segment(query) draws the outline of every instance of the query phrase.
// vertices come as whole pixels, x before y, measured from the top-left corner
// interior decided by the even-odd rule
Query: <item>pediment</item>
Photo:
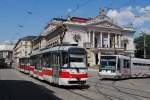
[[[101,21],[103,22],[93,23],[92,26],[97,27],[107,28],[118,29],[123,29],[121,27],[115,24],[108,21]]]
[[[113,21],[110,17],[106,16],[97,16],[93,18],[86,23],[90,26],[98,27],[107,28],[119,29],[123,29],[115,23]]]

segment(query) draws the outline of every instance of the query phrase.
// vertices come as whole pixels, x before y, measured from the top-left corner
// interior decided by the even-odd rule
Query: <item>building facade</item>
[[[38,46],[42,45],[39,49],[45,48],[49,48],[60,44],[77,44],[78,46],[86,48],[88,55],[88,61],[90,65],[91,65],[99,64],[100,56],[100,55],[105,54],[123,54],[125,53],[134,54],[134,49],[133,36],[135,31],[131,28],[130,27],[128,28],[122,27],[115,23],[114,23],[112,19],[105,15],[104,10],[100,10],[99,15],[95,17],[91,18],[87,18],[73,17],[65,19],[61,18],[55,18],[50,22],[47,25],[44,29],[44,31],[40,34],[40,38],[36,39],[37,43]],[[36,45],[32,46],[35,47]]]
[[[12,43],[0,43],[0,60],[6,61],[5,62],[6,66],[3,67],[11,67],[11,65],[13,57],[13,50],[14,44]]]
[[[22,38],[18,40],[18,41],[15,45],[13,49],[13,53],[15,65],[16,67],[19,63],[19,58],[28,57],[29,57],[32,51],[32,42],[34,38],[35,40],[36,36],[28,36],[23,38]]]

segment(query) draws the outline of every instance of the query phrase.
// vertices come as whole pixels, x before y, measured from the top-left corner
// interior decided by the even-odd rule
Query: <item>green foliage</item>
[[[135,56],[139,58],[144,58],[144,36],[140,36],[140,37],[134,39],[135,47],[136,47]],[[145,44],[146,54],[146,58],[150,59],[150,35],[145,35]]]

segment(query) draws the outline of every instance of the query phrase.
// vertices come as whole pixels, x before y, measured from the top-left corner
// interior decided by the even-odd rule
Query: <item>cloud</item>
[[[138,9],[140,13],[144,13],[150,12],[150,6],[146,6],[142,7],[137,7],[137,11]],[[149,14],[150,13],[148,13],[148,14]]]
[[[134,8],[129,6],[129,7],[117,9],[116,11],[116,9],[112,9],[107,12],[107,16],[111,17],[112,19],[120,25],[123,26],[129,26],[132,22],[133,27],[134,27],[136,32],[135,35],[135,36],[139,36],[139,34],[142,30],[143,31],[150,35],[150,5],[148,6],[143,6],[145,7],[138,6],[134,7]]]
[[[145,27],[141,28],[141,31],[145,32],[146,34],[150,35],[150,28],[146,28]]]
[[[111,17],[112,19],[118,23],[118,24],[123,26],[128,25],[131,23],[137,28],[142,26],[146,23],[144,22],[150,22],[150,6],[147,6],[143,8],[143,7],[138,6],[134,8],[129,6],[130,7],[122,8],[119,10],[114,10],[116,9],[112,10],[109,10],[107,14],[107,16]]]
[[[131,10],[133,8],[129,8],[125,9],[123,11],[123,9],[119,11],[120,10],[109,10],[107,14],[107,16],[111,17],[111,18],[119,24],[122,25],[126,25],[132,21],[133,21],[135,15],[134,14]]]

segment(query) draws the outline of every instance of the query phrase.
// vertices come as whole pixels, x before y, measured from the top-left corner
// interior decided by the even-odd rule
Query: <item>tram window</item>
[[[61,57],[59,52],[57,55],[58,59],[57,57],[58,60],[58,64],[60,67],[61,63],[61,58],[60,60]]]
[[[101,56],[101,59],[116,59],[116,56]]]
[[[58,65],[58,57],[56,52],[55,55],[55,65]]]
[[[137,63],[132,63],[136,66],[148,66],[149,64]]]
[[[117,68],[118,72],[120,69],[120,64],[121,66],[120,62],[121,64],[119,57],[118,59]]]
[[[62,52],[62,65],[68,64],[68,53],[66,52]]]
[[[55,53],[56,59],[56,65],[59,66],[59,53],[57,52]]]
[[[52,53],[50,53],[49,57],[49,61],[47,61],[51,63],[49,64],[52,65]]]
[[[58,63],[58,56],[56,52],[55,54],[55,64],[57,67]]]
[[[47,67],[51,67],[51,53],[48,53],[47,62]]]
[[[58,56],[56,52],[54,52],[53,55],[53,66],[58,66]]]
[[[69,54],[85,54],[85,52],[86,54],[85,49],[81,48],[71,48],[70,50],[69,48],[69,52],[68,50]]]
[[[54,53],[52,53],[51,58],[52,63],[51,63],[53,67],[54,63]]]
[[[82,58],[70,58],[70,62],[84,62],[84,59]]]
[[[63,60],[62,56],[62,52],[60,50],[59,55],[59,65],[62,66],[62,58]]]
[[[123,66],[124,64],[124,68],[129,68],[130,67],[129,60],[124,60],[123,64],[124,62]]]
[[[48,60],[48,56],[50,56],[48,54],[44,54],[42,57],[42,65],[43,63],[44,67],[48,67],[48,62],[49,64]]]
[[[56,63],[56,57],[54,52],[53,55],[53,67]]]

